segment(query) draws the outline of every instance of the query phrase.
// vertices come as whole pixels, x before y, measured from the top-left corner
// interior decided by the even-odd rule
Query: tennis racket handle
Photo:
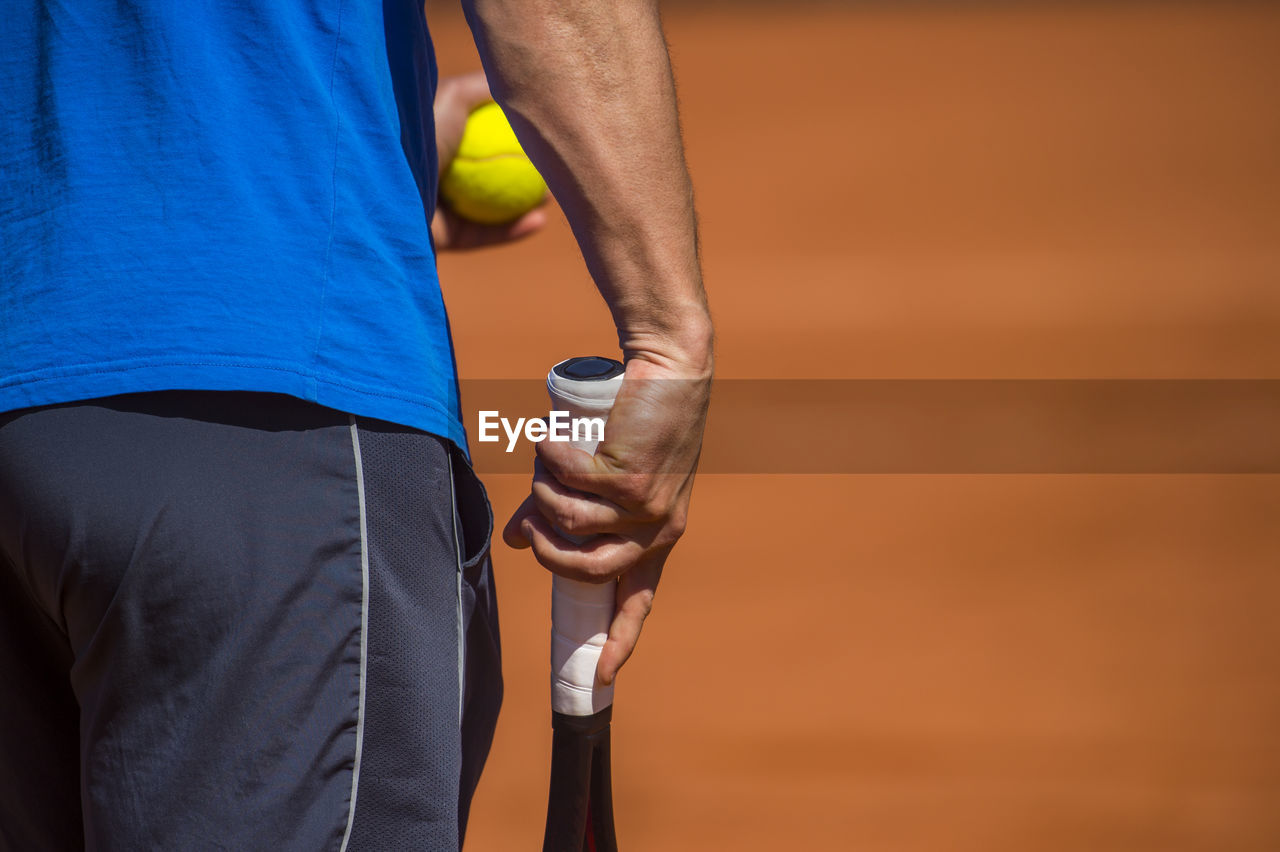
[[[556,713],[577,717],[591,716],[611,706],[614,687],[597,684],[596,669],[613,618],[616,602],[616,581],[592,584],[557,576],[553,577],[552,594],[551,675],[552,708]],[[547,386],[554,410],[567,411],[572,419],[585,417],[606,419],[622,380],[622,365],[610,359],[596,358],[574,358],[557,365],[548,375]],[[593,454],[601,435],[584,429],[571,445]]]
[[[596,680],[596,671],[615,609],[616,583],[592,584],[557,576],[553,578],[551,657],[552,710],[570,716],[589,716],[609,707],[613,700],[613,687],[599,684]]]

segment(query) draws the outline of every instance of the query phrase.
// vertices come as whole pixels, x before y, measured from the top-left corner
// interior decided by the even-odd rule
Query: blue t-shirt
[[[339,409],[420,428],[464,444],[451,344],[428,232],[437,172],[431,105],[437,73],[420,0],[370,2],[259,0],[182,3],[169,0],[78,0],[68,4],[23,3],[5,11],[0,31],[0,411],[140,391],[175,389],[277,391]]]

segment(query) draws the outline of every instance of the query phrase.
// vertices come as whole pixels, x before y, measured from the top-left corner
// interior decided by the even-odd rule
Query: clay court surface
[[[769,475],[710,471],[698,480],[689,532],[673,556],[639,650],[619,681],[614,738],[618,831],[625,850],[1277,850],[1280,840],[1280,477],[1273,475]],[[976,378],[1280,378],[1280,6],[1155,3],[673,7],[666,13],[702,220],[707,278],[720,333],[719,374],[733,379]],[[559,219],[543,235],[514,247],[444,259],[442,269],[464,378],[533,378],[563,356],[616,350],[608,315],[591,288],[566,227]],[[548,576],[526,555],[496,545],[508,698],[471,820],[469,850],[535,849],[541,840],[550,738],[547,704]],[[478,67],[461,21],[429,4],[444,73]],[[486,476],[500,524],[526,493],[527,477]]]

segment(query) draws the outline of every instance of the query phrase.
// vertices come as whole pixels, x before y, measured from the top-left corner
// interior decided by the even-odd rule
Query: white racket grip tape
[[[595,674],[615,610],[616,582],[594,584],[553,576],[552,595],[551,673],[552,710],[574,716],[589,716],[611,705],[613,700],[613,687],[598,685]],[[606,418],[622,381],[621,365],[609,359],[580,358],[562,362],[548,374],[547,385],[554,410],[568,411],[571,418],[586,417]],[[571,441],[572,446],[593,454],[599,440],[584,431],[578,440]],[[577,362],[578,369],[562,369]]]
[[[595,676],[599,658],[605,643],[615,608],[616,583],[592,584],[557,576],[553,580],[551,645],[552,707],[556,712],[574,716],[589,716],[611,705],[613,700],[613,687],[600,685]]]

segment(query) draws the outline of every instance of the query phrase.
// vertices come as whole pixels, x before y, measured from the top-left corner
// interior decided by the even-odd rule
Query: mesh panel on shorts
[[[360,424],[359,437],[363,466],[370,581],[364,745],[350,850],[458,850],[457,806],[461,754],[458,720],[458,571],[447,449],[439,438],[385,424]]]

